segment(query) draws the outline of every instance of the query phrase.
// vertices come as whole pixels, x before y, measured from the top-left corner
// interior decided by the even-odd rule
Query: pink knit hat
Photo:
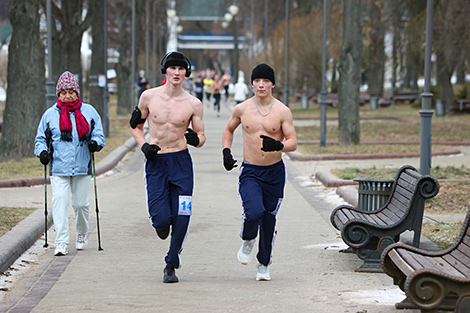
[[[70,89],[76,91],[77,95],[80,96],[80,91],[78,81],[76,77],[70,72],[66,71],[59,77],[56,88],[56,93],[59,97],[59,93],[63,90]]]

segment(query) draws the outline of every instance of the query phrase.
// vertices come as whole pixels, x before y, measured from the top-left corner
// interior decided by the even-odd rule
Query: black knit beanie
[[[164,74],[166,73],[166,69],[171,66],[180,66],[186,69],[187,72],[186,75],[188,78],[191,72],[190,66],[192,65],[188,64],[187,58],[182,53],[175,51],[167,55],[162,61],[162,73]]]
[[[273,68],[272,68],[268,65],[264,63],[257,65],[253,70],[251,76],[251,82],[253,83],[254,80],[260,78],[268,79],[269,80],[275,85],[275,74]]]

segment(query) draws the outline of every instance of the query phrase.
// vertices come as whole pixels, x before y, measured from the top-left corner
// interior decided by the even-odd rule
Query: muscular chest
[[[186,125],[190,119],[192,115],[192,111],[190,107],[184,104],[179,104],[157,105],[149,107],[149,118],[153,123],[162,125],[165,124],[169,124],[173,125],[177,127]]]
[[[241,121],[243,126],[243,130],[249,134],[268,134],[273,135],[279,133],[281,130],[281,125],[279,117],[274,114],[267,116],[261,116],[257,111],[251,113],[244,116]]]

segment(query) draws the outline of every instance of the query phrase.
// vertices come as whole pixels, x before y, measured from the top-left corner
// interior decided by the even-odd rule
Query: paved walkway
[[[384,274],[357,273],[353,270],[362,263],[355,255],[338,253],[345,246],[335,230],[330,225],[326,217],[342,199],[311,183],[309,164],[285,160],[289,177],[285,192],[285,198],[278,216],[278,231],[270,273],[272,282],[256,282],[256,259],[246,266],[239,265],[236,255],[241,243],[239,236],[242,209],[237,192],[237,171],[226,172],[222,165],[221,133],[231,111],[224,106],[219,119],[213,110],[206,108],[205,117],[207,141],[203,149],[190,148],[195,167],[195,187],[193,199],[193,211],[188,238],[181,256],[183,265],[177,272],[180,282],[176,284],[162,284],[163,261],[169,242],[158,239],[147,218],[143,180],[143,155],[138,151],[127,156],[125,164],[115,174],[98,177],[98,186],[101,234],[103,251],[98,251],[93,188],[90,189],[90,223],[89,245],[86,250],[77,252],[72,244],[66,257],[53,257],[53,244],[46,249],[42,248],[43,240],[37,242],[32,263],[6,292],[0,290],[0,312],[11,312],[248,312],[396,312],[394,304],[404,298],[404,294],[392,284],[392,279]],[[43,186],[24,188],[0,189],[0,195],[6,205],[43,206],[44,191]],[[236,132],[233,149],[235,160],[242,161],[241,129]],[[75,239],[74,227],[71,227],[71,242]],[[49,230],[49,242],[53,243],[53,231]]]

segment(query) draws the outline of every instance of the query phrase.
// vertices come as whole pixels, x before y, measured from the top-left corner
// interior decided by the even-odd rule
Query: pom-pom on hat
[[[273,69],[268,65],[264,63],[257,65],[253,70],[251,76],[251,82],[252,82],[256,79],[257,79],[261,78],[270,80],[273,84],[274,86],[275,84],[275,73]]]
[[[80,96],[80,91],[78,81],[76,77],[70,72],[66,71],[59,77],[56,88],[56,93],[59,97],[59,93],[63,90],[69,89],[74,90],[77,94],[77,96]]]

